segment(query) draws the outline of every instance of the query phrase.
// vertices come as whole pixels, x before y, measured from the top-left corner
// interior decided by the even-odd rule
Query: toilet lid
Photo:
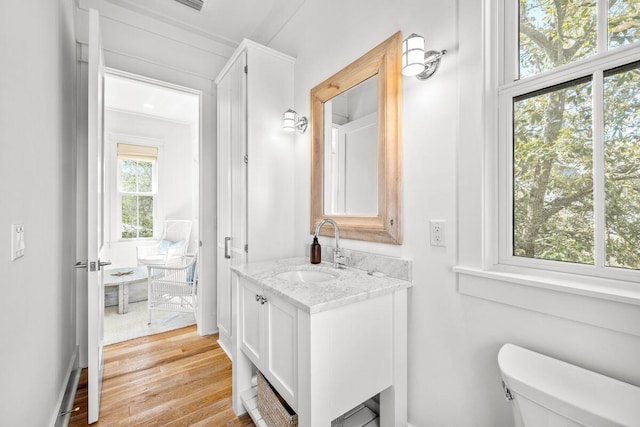
[[[513,394],[520,395],[562,415],[588,426],[615,426],[640,427],[640,388],[632,385],[511,344],[505,344],[498,353],[498,363],[505,382]]]

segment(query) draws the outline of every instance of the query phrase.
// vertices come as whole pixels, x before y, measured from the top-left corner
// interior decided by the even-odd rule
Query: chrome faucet
[[[333,219],[329,218],[323,218],[318,224],[315,229],[314,238],[317,238],[323,225],[326,223],[333,225],[335,232],[335,246],[333,264],[333,268],[343,268],[346,264],[346,259],[341,250],[339,245],[340,233],[338,225]]]

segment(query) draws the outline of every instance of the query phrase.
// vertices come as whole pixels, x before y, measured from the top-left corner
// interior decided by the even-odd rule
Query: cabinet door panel
[[[217,91],[218,121],[218,204],[218,256],[217,309],[220,340],[230,348],[233,324],[230,266],[245,263],[246,259],[245,245],[246,241],[246,165],[243,158],[246,153],[246,79],[244,69],[246,61],[244,55],[241,55],[218,85]]]
[[[236,61],[229,72],[230,86],[230,148],[229,152],[230,160],[230,169],[229,173],[230,187],[229,201],[231,205],[231,238],[230,242],[231,260],[232,265],[243,264],[247,262],[247,255],[245,249],[247,242],[247,164],[245,158],[247,151],[246,123],[247,119],[246,104],[246,76],[244,69],[246,62],[244,53]]]
[[[294,409],[297,409],[296,393],[297,375],[297,311],[293,306],[274,296],[268,294],[268,302],[265,306],[266,310],[265,326],[266,330],[265,337],[266,341],[266,370],[265,374],[272,384]]]
[[[240,347],[256,366],[261,366],[262,348],[261,306],[260,302],[256,301],[256,295],[261,295],[261,289],[245,280],[240,280],[239,292],[240,314],[239,312],[240,330]]]

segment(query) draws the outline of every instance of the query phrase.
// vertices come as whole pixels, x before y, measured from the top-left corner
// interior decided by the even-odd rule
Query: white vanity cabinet
[[[258,286],[244,280],[238,290],[238,300],[239,304],[238,319],[239,332],[238,337],[239,344],[241,349],[250,360],[257,366],[263,367],[262,359],[264,344],[263,309],[260,297],[262,293],[262,289]]]
[[[299,427],[329,427],[334,419],[374,396],[380,394],[380,426],[391,427],[406,424],[407,289],[411,283],[374,278],[365,273],[341,272],[338,280],[334,285],[294,284],[274,280],[274,274],[269,272],[252,275],[252,263],[232,269],[238,316],[233,351],[233,408],[238,415],[247,412],[240,396],[251,388],[251,378],[258,369],[277,391],[297,413]],[[271,263],[257,263],[261,266]],[[344,277],[351,274],[353,279]]]
[[[294,136],[282,129],[283,112],[293,107],[293,81],[294,59],[281,53],[245,39],[239,46],[215,81],[217,88],[217,318],[220,344],[230,356],[234,316],[233,309],[230,266],[293,255],[294,251],[293,217],[294,213]]]
[[[297,337],[297,311],[295,307],[276,296],[265,291],[260,287],[246,280],[241,280],[238,289],[239,311],[238,309],[239,344],[241,351],[279,392],[295,410],[297,405],[296,390],[297,349],[296,345]]]

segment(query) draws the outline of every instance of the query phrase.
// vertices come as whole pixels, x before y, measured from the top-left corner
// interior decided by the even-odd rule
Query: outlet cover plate
[[[445,229],[446,221],[442,220],[430,220],[430,242],[431,246],[438,246],[442,247],[446,246],[445,235]]]

